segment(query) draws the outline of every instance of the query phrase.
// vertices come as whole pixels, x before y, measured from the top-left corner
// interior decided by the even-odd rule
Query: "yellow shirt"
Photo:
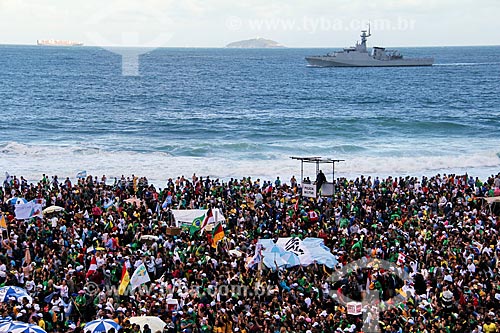
[[[496,329],[496,325],[495,323],[492,323],[488,324],[484,324],[483,327],[483,331],[486,333],[493,333],[497,331]]]

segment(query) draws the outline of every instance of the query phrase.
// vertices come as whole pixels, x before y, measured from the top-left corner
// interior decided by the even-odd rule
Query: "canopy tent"
[[[306,238],[302,240],[296,237],[277,238],[276,244],[273,239],[261,239],[257,242],[263,245],[262,253],[264,266],[273,269],[277,266],[279,268],[287,268],[299,265],[306,266],[316,263],[332,268],[338,263],[336,258],[324,244],[323,238]]]
[[[173,210],[171,211],[174,217],[175,221],[177,227],[187,226],[191,226],[194,220],[203,216],[207,216],[208,209],[190,209],[186,210]],[[219,209],[212,209],[212,214],[214,218],[214,222],[221,222],[221,223],[226,221],[225,217]]]
[[[480,199],[482,199],[486,201],[490,208],[490,212],[493,214],[500,214],[500,196],[496,196],[492,197],[480,197]]]

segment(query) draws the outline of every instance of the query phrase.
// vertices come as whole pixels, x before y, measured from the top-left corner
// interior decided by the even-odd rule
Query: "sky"
[[[35,44],[37,39],[58,39],[79,41],[87,45],[108,46],[189,47],[223,47],[230,42],[260,37],[274,40],[288,47],[343,47],[353,45],[359,38],[359,32],[370,22],[372,36],[370,42],[385,46],[448,46],[471,45],[500,45],[500,0],[255,0],[251,1],[217,0],[88,0],[84,1],[64,0],[0,0],[0,44]]]

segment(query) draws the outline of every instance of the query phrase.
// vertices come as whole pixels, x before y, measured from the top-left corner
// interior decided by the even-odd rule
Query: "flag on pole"
[[[397,264],[398,265],[403,265],[405,263],[406,255],[400,252],[398,255]]]
[[[94,255],[91,260],[89,268],[86,274],[86,278],[88,278],[93,274],[96,272],[97,268],[97,263],[96,258]]]
[[[76,176],[76,178],[81,179],[83,179],[87,177],[87,173],[84,169],[83,171],[78,172]]]
[[[122,269],[122,273],[120,283],[118,292],[120,296],[124,294],[128,285],[130,282],[130,277],[127,269],[127,265],[125,264],[124,264]]]
[[[208,224],[211,223],[215,223],[215,220],[213,214],[212,209],[208,209],[207,213],[204,219],[200,229],[200,231],[202,234]]]
[[[195,234],[196,232],[200,230],[204,222],[205,218],[205,214],[202,215],[197,217],[193,219],[192,225],[190,227],[190,234],[191,236]]]
[[[150,278],[145,267],[144,262],[137,267],[132,276],[130,280],[130,283],[132,287],[132,290],[145,283],[150,282]]]
[[[254,255],[247,263],[247,268],[253,268],[255,265],[259,264],[262,260],[262,244],[257,242]]]
[[[225,235],[224,230],[221,223],[219,222],[214,228],[212,234],[212,247],[217,248],[217,243],[224,238]]]
[[[0,229],[7,229],[7,226],[5,216],[3,213],[0,219]]]

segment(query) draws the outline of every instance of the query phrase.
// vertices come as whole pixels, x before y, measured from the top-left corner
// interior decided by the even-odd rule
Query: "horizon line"
[[[342,49],[346,46],[288,46],[284,45],[280,47],[258,48],[242,48],[222,46],[162,46],[118,45],[86,45],[86,44],[79,46],[58,46],[40,45],[28,43],[4,43],[0,42],[0,46],[32,46],[50,48],[89,48],[93,47],[100,48],[143,48],[160,49],[179,48],[194,49],[234,49],[249,50],[253,49],[268,50],[291,49]],[[450,47],[495,47],[500,46],[500,44],[476,44],[470,45],[460,44],[458,45],[413,45],[401,46],[394,45],[388,47],[413,48],[427,48]]]

